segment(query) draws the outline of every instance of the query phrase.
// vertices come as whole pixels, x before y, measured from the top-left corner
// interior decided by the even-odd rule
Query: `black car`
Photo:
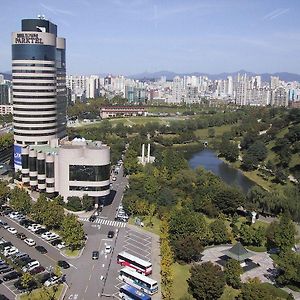
[[[6,295],[1,294],[0,295],[0,300],[8,300],[10,299],[5,296]]]
[[[36,246],[35,249],[42,254],[46,254],[48,252],[46,248],[42,246]]]
[[[23,233],[18,232],[16,235],[19,239],[23,240],[27,238],[25,234]]]
[[[66,269],[70,268],[70,266],[68,262],[61,260],[58,261],[58,266],[63,267],[61,268]]]
[[[20,225],[25,227],[26,228],[27,228],[32,224],[35,222],[27,219],[24,220],[20,221]]]
[[[111,230],[111,231],[108,232],[107,237],[109,238],[113,238],[115,233],[115,232]]]
[[[3,280],[5,281],[9,281],[15,279],[16,279],[22,276],[22,273],[16,271],[12,271],[14,272],[11,272],[3,276]]]
[[[56,246],[62,243],[62,240],[61,239],[57,239],[53,241],[51,241],[51,245],[54,246]]]
[[[44,228],[41,228],[37,230],[36,229],[35,234],[39,234],[39,235],[44,233],[48,231],[48,230]]]
[[[95,260],[99,259],[99,251],[93,251],[92,254],[92,259]]]
[[[11,266],[7,265],[6,268],[0,269],[0,273],[6,273],[12,271],[13,269]]]
[[[89,220],[90,222],[94,222],[96,220],[96,216],[95,215],[91,215],[93,216],[90,216]]]

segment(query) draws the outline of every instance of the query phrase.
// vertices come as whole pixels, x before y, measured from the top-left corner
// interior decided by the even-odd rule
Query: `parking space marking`
[[[123,245],[127,248],[131,248],[132,247],[136,249],[138,249],[138,251],[140,251],[148,253],[149,251],[146,249],[144,249],[136,245],[126,243],[128,244],[124,245],[126,244]]]
[[[10,288],[9,287],[7,284],[3,283],[4,286],[12,293],[16,296],[17,294]],[[11,287],[14,286],[13,284]],[[15,283],[17,281],[16,279]]]
[[[130,254],[130,252],[134,252],[133,256],[134,255],[136,255],[137,253],[138,257],[140,256],[140,252],[137,252],[133,250],[126,247],[123,248],[126,249]]]
[[[131,238],[127,238],[129,239],[126,239],[126,243],[129,243],[130,240],[134,242],[135,243],[141,244],[142,245],[148,247],[147,244],[151,243],[152,242],[147,242],[146,244],[135,240]]]

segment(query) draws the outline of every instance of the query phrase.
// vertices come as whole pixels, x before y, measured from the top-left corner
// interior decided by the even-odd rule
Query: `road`
[[[126,229],[119,226],[126,223],[116,222],[114,221],[116,210],[122,200],[124,189],[128,183],[127,178],[123,177],[123,168],[121,168],[116,180],[112,186],[112,197],[109,204],[103,208],[103,210],[98,218],[103,224],[95,222],[84,222],[84,229],[88,237],[87,242],[81,257],[73,262],[76,272],[69,273],[67,279],[67,283],[69,287],[65,296],[65,299],[74,300],[78,300],[101,299],[108,270],[110,266],[113,253],[105,254],[104,251],[106,245],[112,245],[114,249],[116,242],[119,236],[124,234]],[[92,260],[92,252],[97,250],[100,254],[98,260]],[[116,233],[113,239],[106,238],[109,230],[113,230]]]

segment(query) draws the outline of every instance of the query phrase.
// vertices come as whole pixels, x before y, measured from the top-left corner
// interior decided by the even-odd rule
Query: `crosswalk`
[[[126,223],[124,222],[120,222],[106,219],[100,218],[96,218],[96,220],[92,223],[95,223],[109,226],[118,227],[126,227]],[[85,217],[87,218],[80,218],[78,219],[84,222],[89,222],[89,218]]]

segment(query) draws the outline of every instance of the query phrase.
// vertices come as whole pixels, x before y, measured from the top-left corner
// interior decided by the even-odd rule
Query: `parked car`
[[[30,274],[33,275],[40,273],[46,270],[45,269],[43,266],[39,266],[37,267],[36,267],[30,271]]]
[[[5,274],[12,271],[13,269],[14,271],[13,267],[9,266],[7,266],[7,268],[1,270],[1,273],[4,274]]]
[[[37,275],[37,280],[42,284],[44,284],[51,276],[51,274],[47,272],[42,274]]]
[[[16,279],[22,276],[22,273],[15,271],[13,271],[3,276],[3,280],[5,281],[9,281],[15,279]]]
[[[34,224],[34,221],[26,219],[25,220],[21,220],[20,223],[20,225],[26,227],[27,228],[33,224]]]
[[[63,268],[63,269],[67,269],[71,267],[70,266],[68,262],[61,260],[59,260],[57,264],[59,264],[57,265]]]
[[[46,248],[42,246],[36,246],[35,249],[42,254],[46,254],[48,252]]]
[[[38,234],[39,235],[44,233],[48,231],[47,230],[46,228],[41,228],[37,230],[36,229],[35,234]]]
[[[47,287],[51,286],[60,282],[60,277],[56,276],[52,276],[54,277],[51,277],[43,284]]]
[[[7,231],[13,234],[16,234],[17,232],[17,230],[13,227],[9,227],[8,226]]]
[[[16,247],[12,247],[6,251],[4,251],[4,256],[6,257],[10,257],[10,256],[15,254],[19,252],[19,251]]]
[[[92,254],[92,259],[95,260],[99,259],[99,251],[93,251]]]
[[[24,241],[28,246],[32,246],[36,245],[36,243],[33,239],[29,238],[25,238],[27,239],[24,239]]]
[[[62,243],[62,240],[60,239],[56,239],[52,241],[51,240],[51,245],[56,246],[61,243]]]
[[[0,295],[0,300],[8,300],[10,299],[5,296],[6,295],[1,294]]]
[[[25,234],[23,233],[19,233],[21,232],[17,233],[16,235],[19,239],[23,240],[27,238]]]
[[[22,268],[23,273],[24,272],[28,272],[39,266],[40,266],[40,265],[39,261],[36,260],[29,262],[27,265]]]

